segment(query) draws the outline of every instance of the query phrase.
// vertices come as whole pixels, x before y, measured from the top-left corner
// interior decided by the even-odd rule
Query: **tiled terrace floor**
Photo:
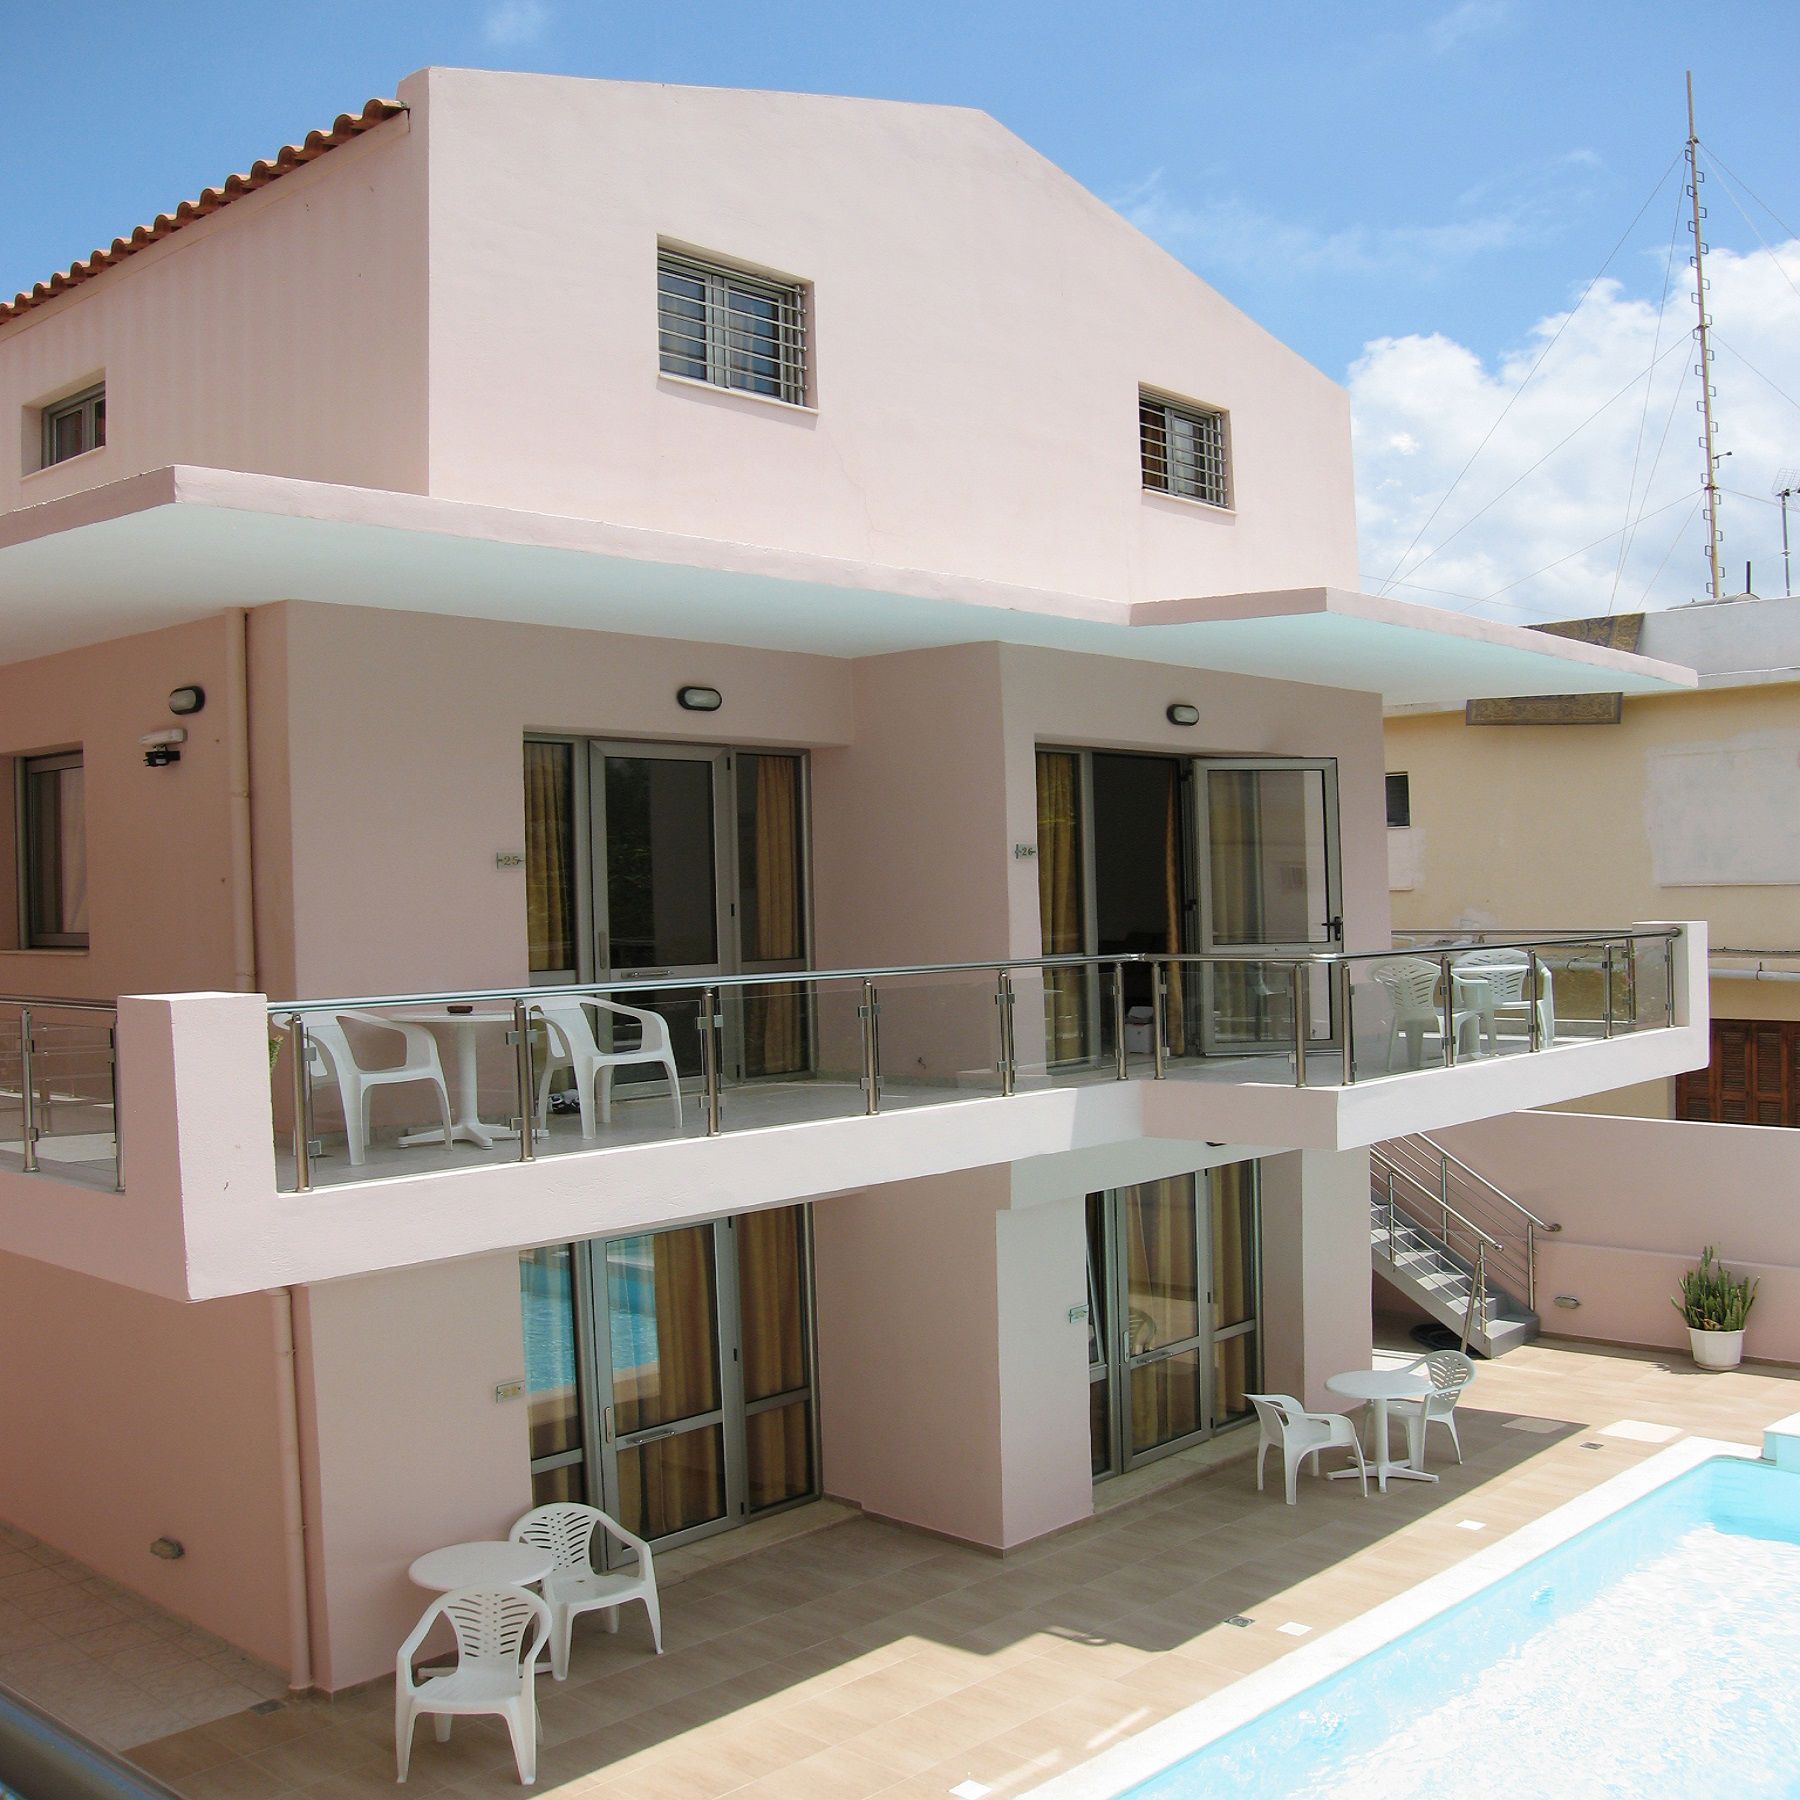
[[[1134,1500],[1002,1560],[861,1517],[694,1575],[665,1596],[668,1654],[653,1658],[640,1615],[614,1636],[579,1626],[570,1681],[540,1685],[545,1737],[537,1792],[685,1800],[728,1794],[798,1800],[941,1800],[963,1782],[1010,1796],[1277,1658],[1305,1639],[1282,1626],[1325,1630],[1429,1576],[1649,1455],[1667,1430],[1755,1443],[1763,1425],[1800,1406],[1800,1370],[1759,1368],[1708,1377],[1676,1358],[1544,1342],[1483,1367],[1459,1414],[1467,1462],[1460,1469],[1433,1445],[1439,1485],[1403,1484],[1364,1503],[1353,1486],[1302,1480],[1298,1506],[1255,1491],[1243,1456]],[[137,1760],[194,1799],[392,1794],[391,1688],[385,1683],[333,1701],[310,1700],[194,1728],[134,1751]],[[458,1796],[518,1791],[499,1722],[459,1721],[448,1746],[419,1728],[408,1792]]]

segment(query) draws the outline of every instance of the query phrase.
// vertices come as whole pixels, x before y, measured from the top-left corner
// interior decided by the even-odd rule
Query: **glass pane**
[[[1089,1386],[1090,1402],[1089,1413],[1091,1460],[1091,1472],[1096,1478],[1110,1472],[1111,1458],[1109,1380],[1103,1375],[1097,1378],[1091,1378]]]
[[[93,404],[93,444],[96,448],[105,446],[106,440],[106,401],[103,393]]]
[[[723,1516],[726,1510],[722,1426],[714,1424],[618,1451],[618,1518],[627,1529],[652,1540]]]
[[[1206,772],[1213,943],[1220,946],[1324,943],[1329,938],[1324,773],[1318,770],[1251,770],[1213,769]]]
[[[742,1371],[745,1400],[754,1401],[803,1389],[809,1383],[804,1308],[806,1284],[803,1216],[798,1206],[741,1215],[734,1221],[737,1249]]]
[[[536,1460],[579,1448],[582,1442],[575,1344],[571,1248],[563,1244],[520,1253],[521,1296],[530,1455]]]
[[[1036,758],[1038,817],[1038,870],[1042,955],[1081,955],[1086,949],[1079,757],[1072,753],[1039,751]],[[1045,971],[1045,1004],[1048,1060],[1053,1063],[1074,1061],[1084,1055],[1085,1045],[1086,976],[1079,968]]]
[[[1240,1323],[1252,1318],[1257,1312],[1254,1165],[1246,1162],[1211,1170],[1211,1273],[1216,1329]]]
[[[813,1493],[814,1483],[809,1403],[803,1400],[750,1415],[745,1421],[747,1496],[751,1513]]]
[[[532,1477],[532,1499],[534,1507],[560,1502],[586,1503],[585,1474],[581,1463],[573,1463],[535,1472]]]
[[[1124,1195],[1129,1353],[1139,1357],[1170,1344],[1194,1339],[1200,1331],[1196,1185],[1190,1175],[1142,1185],[1126,1191]]]
[[[1107,1285],[1107,1261],[1105,1253],[1106,1208],[1104,1193],[1091,1193],[1086,1198],[1087,1286],[1089,1301],[1088,1337],[1088,1362],[1093,1367],[1106,1361],[1109,1341],[1108,1319],[1110,1298]]]
[[[719,1342],[713,1227],[705,1225],[610,1241],[604,1248],[616,1433],[621,1436],[717,1410],[721,1404]]]
[[[699,760],[609,756],[604,760],[609,954],[614,970],[703,966],[718,962],[711,762]]]
[[[524,746],[525,830],[529,969],[534,973],[574,974],[577,964],[575,933],[576,896],[573,803],[574,745],[529,742]]]
[[[785,962],[801,965],[805,962],[804,875],[801,761],[795,756],[740,753],[736,759],[736,792],[740,941],[745,968]],[[810,1067],[807,1009],[803,984],[784,983],[742,992],[745,1071],[747,1075],[794,1074]]]
[[[1132,1449],[1136,1452],[1148,1451],[1199,1431],[1203,1427],[1200,1351],[1192,1348],[1150,1364],[1135,1366],[1130,1371],[1130,1425]]]
[[[51,426],[52,439],[50,461],[54,463],[82,453],[86,449],[83,413],[79,408],[53,418]]]
[[[85,937],[88,925],[88,889],[85,844],[84,772],[80,762],[59,761],[51,765],[26,765],[26,881],[30,941],[53,942]]]
[[[1255,1391],[1260,1381],[1258,1366],[1259,1333],[1248,1332],[1217,1342],[1214,1346],[1214,1427],[1248,1416],[1254,1410],[1245,1397],[1247,1392]]]

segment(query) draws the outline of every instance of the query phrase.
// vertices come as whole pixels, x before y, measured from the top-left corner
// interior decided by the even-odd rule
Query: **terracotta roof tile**
[[[286,144],[271,158],[254,162],[247,173],[230,175],[219,187],[206,187],[196,199],[181,202],[172,212],[158,214],[152,223],[137,226],[128,237],[115,238],[109,247],[95,250],[85,259],[18,294],[11,302],[0,302],[0,326],[98,274],[111,265],[303,165],[407,109],[394,100],[377,98],[369,100],[358,115],[340,114],[328,130],[312,130],[300,144]]]

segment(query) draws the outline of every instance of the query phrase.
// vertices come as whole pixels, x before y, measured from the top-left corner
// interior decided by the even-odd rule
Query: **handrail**
[[[31,1800],[179,1800],[175,1791],[6,1687],[0,1686],[0,1793],[16,1793]]]
[[[13,1006],[18,1005],[59,1010],[90,1011],[116,1015],[117,1007],[116,1001],[108,1002],[69,999],[40,995],[22,995],[0,994],[0,1006]]]
[[[1043,957],[1011,957],[971,961],[825,969],[796,968],[731,975],[715,974],[647,979],[616,977],[601,981],[537,986],[531,985],[308,999],[268,1000],[267,1009],[272,1017],[302,1012],[507,1000],[523,995],[528,998],[695,990],[702,986],[721,988],[803,981],[859,981],[932,974],[987,973],[1024,969],[1107,969],[1125,965],[1208,964],[1246,964],[1296,968],[1391,960],[1411,954],[1409,949],[1371,951],[1265,952],[1126,952],[1098,955],[1071,954]],[[1679,926],[1643,932],[1611,931],[1575,936],[1466,944],[1467,948],[1528,948],[1539,943],[1620,943],[1638,939],[1671,940],[1682,935]],[[1446,952],[1462,945],[1433,946]]]
[[[1461,1171],[1515,1210],[1541,1230],[1552,1233],[1560,1232],[1561,1227],[1544,1220],[1499,1188],[1490,1180],[1442,1146],[1426,1132],[1408,1134],[1431,1146],[1436,1154]]]
[[[1409,1181],[1428,1197],[1433,1207],[1455,1219],[1479,1242],[1504,1254],[1506,1246],[1437,1195],[1431,1193],[1414,1173],[1401,1164],[1396,1163],[1377,1150],[1371,1150],[1371,1156],[1391,1172]]]

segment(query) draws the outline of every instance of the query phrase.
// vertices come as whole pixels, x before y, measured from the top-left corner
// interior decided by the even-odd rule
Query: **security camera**
[[[186,729],[176,727],[149,733],[139,739],[145,754],[144,760],[147,767],[158,768],[179,761],[181,753],[179,746],[186,742]]]

